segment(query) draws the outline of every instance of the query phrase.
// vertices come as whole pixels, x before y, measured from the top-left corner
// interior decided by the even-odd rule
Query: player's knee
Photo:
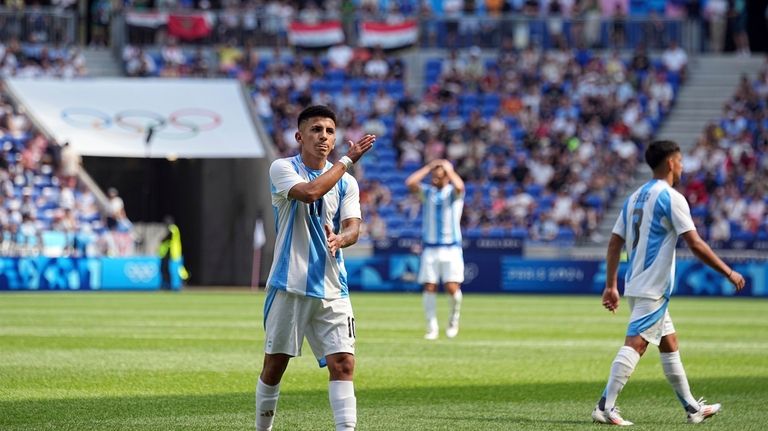
[[[632,336],[626,338],[625,342],[625,346],[627,346],[635,350],[638,354],[642,356],[645,352],[649,343],[640,336]]]
[[[425,292],[437,292],[437,284],[427,283],[423,286]]]
[[[273,386],[279,383],[287,367],[290,357],[286,355],[265,355],[264,362],[260,378],[265,384]]]
[[[354,360],[354,356],[350,354],[335,354],[328,357],[327,365],[332,380],[351,380],[354,372],[355,361]]]

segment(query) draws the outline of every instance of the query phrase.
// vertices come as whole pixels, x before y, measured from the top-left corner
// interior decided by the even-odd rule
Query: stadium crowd
[[[70,145],[53,142],[33,126],[23,107],[13,103],[3,87],[0,92],[0,230],[0,256],[112,256],[133,254],[134,246],[132,227],[116,191],[110,193],[108,203],[102,207],[93,193],[78,177],[80,157]],[[43,44],[21,47],[14,39],[2,45],[2,77],[74,77],[86,74],[86,66],[79,52],[61,51]],[[52,63],[46,59],[58,56],[58,60]]]
[[[34,78],[50,77],[69,79],[87,76],[87,70],[84,56],[78,47],[62,47],[50,44],[41,43],[29,44],[22,44],[16,37],[5,40],[0,40],[0,76],[5,77]]]
[[[532,46],[522,51],[515,48],[512,39],[507,39],[497,52],[484,52],[479,47],[452,51],[446,60],[428,59],[425,69],[426,92],[413,95],[406,92],[404,62],[395,54],[338,44],[322,54],[298,56],[276,48],[266,55],[258,50],[230,45],[219,49],[216,63],[206,62],[205,69],[219,76],[237,78],[251,88],[255,109],[270,133],[281,155],[292,155],[298,150],[294,137],[294,118],[302,107],[311,104],[326,104],[337,110],[340,139],[354,141],[367,132],[378,136],[375,154],[357,168],[364,210],[372,217],[366,232],[372,239],[418,235],[419,203],[404,190],[403,179],[422,164],[437,158],[449,158],[467,181],[466,211],[462,223],[468,236],[515,236],[546,240],[600,239],[595,232],[607,202],[625,186],[639,160],[642,149],[673,104],[675,92],[685,76],[687,56],[674,42],[658,59],[652,60],[641,45],[626,59],[617,51],[600,56],[587,49],[542,50]],[[193,77],[194,68],[173,42],[153,54],[142,54],[161,67],[155,74],[165,76],[165,65]],[[126,71],[131,71],[131,59],[126,57]],[[143,52],[129,47],[128,52]]]
[[[722,242],[753,239],[768,240],[768,144],[768,60],[757,77],[743,76],[732,98],[723,105],[723,117],[711,122],[706,126],[695,145],[687,156],[684,167],[685,173],[681,186],[689,200],[698,229],[712,241]]]
[[[225,44],[232,41],[241,46],[256,40],[265,46],[286,45],[292,21],[313,25],[322,22],[339,21],[347,33],[355,34],[358,22],[370,20],[396,24],[415,19],[419,21],[421,47],[471,46],[478,45],[489,48],[496,46],[502,37],[514,35],[521,47],[529,41],[548,46],[550,40],[565,40],[575,46],[578,41],[589,47],[609,47],[632,48],[640,40],[653,49],[660,49],[665,43],[663,35],[669,31],[680,33],[679,21],[694,22],[706,37],[706,49],[714,52],[731,51],[749,52],[746,30],[746,2],[719,0],[700,1],[636,0],[504,0],[500,1],[440,0],[359,1],[319,0],[306,2],[288,1],[214,1],[165,0],[154,2],[155,11],[191,13],[197,11],[211,13],[215,23],[208,34],[197,39],[204,44]],[[135,44],[163,44],[167,29],[160,25],[148,26],[146,22],[139,22],[129,28],[128,41]],[[153,2],[129,3],[119,9],[144,11]]]

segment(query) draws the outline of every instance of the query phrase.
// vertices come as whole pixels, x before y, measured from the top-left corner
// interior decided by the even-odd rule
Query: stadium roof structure
[[[6,79],[8,90],[26,109],[29,116],[40,128],[59,143],[69,142],[81,155],[115,157],[189,158],[261,158],[266,156],[265,145],[256,130],[243,90],[237,81],[209,79],[120,79],[50,80]]]

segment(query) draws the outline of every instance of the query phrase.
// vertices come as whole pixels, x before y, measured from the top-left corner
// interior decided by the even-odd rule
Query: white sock
[[[434,292],[423,291],[423,302],[426,320],[427,320],[427,331],[435,331],[438,329],[438,325],[436,315],[436,304],[437,294]]]
[[[272,386],[266,385],[259,377],[256,392],[256,418],[255,425],[257,431],[271,431],[279,395],[279,385]]]
[[[690,392],[690,388],[684,368],[681,361],[679,351],[668,353],[661,352],[660,357],[663,370],[668,381],[673,388],[678,398],[688,412],[694,412],[699,410],[699,405],[697,401]]]
[[[603,410],[609,410],[615,406],[616,399],[634,370],[640,358],[640,354],[632,348],[628,346],[622,346],[619,350],[612,364],[609,378],[603,396],[605,398]]]
[[[450,302],[451,308],[449,318],[449,325],[453,326],[457,325],[459,321],[461,305],[463,297],[461,289],[457,289],[453,295],[450,295]]]
[[[355,430],[357,418],[356,409],[356,398],[354,392],[354,386],[352,381],[337,381],[329,381],[329,397],[335,421],[337,431],[346,431]]]

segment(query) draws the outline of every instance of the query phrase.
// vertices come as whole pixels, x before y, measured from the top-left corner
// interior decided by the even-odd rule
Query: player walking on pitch
[[[330,376],[329,397],[337,430],[354,430],[356,425],[356,401],[353,384],[355,340],[355,321],[348,293],[347,278],[341,249],[357,242],[361,220],[358,183],[347,171],[373,146],[375,135],[365,135],[356,144],[350,141],[347,155],[335,163],[328,162],[327,157],[334,148],[336,140],[336,115],[325,106],[310,106],[300,113],[295,138],[300,146],[300,155],[274,161],[270,168],[270,184],[273,204],[276,214],[277,235],[273,262],[267,282],[267,293],[264,309],[265,347],[264,363],[256,388],[256,430],[271,430],[279,394],[279,385],[290,358],[301,355],[301,347],[305,336],[321,367],[327,365]]]
[[[674,287],[675,261],[675,247],[680,234],[697,258],[727,277],[737,290],[741,290],[745,282],[743,277],[722,261],[700,237],[695,228],[686,199],[672,187],[679,181],[682,173],[682,156],[678,145],[670,141],[656,141],[651,144],[645,154],[646,161],[653,171],[653,179],[642,186],[628,197],[613,229],[607,252],[607,281],[602,297],[602,306],[614,313],[620,304],[617,283],[618,265],[622,247],[626,246],[628,257],[625,292],[631,313],[624,346],[620,348],[613,362],[606,387],[592,414],[593,421],[615,425],[633,425],[622,417],[614,403],[650,342],[659,347],[663,372],[686,411],[688,423],[699,423],[719,412],[721,404],[708,404],[702,399],[696,400],[691,393],[678,350],[678,341],[668,309],[669,300]]]
[[[418,194],[422,202],[422,249],[418,282],[424,285],[423,302],[427,324],[426,339],[433,340],[438,339],[439,329],[436,314],[436,299],[438,284],[442,279],[444,288],[450,299],[451,309],[446,334],[447,338],[454,338],[458,333],[462,294],[460,286],[464,279],[464,265],[460,224],[464,201],[464,183],[448,160],[434,160],[413,173],[404,182],[411,192]],[[431,172],[431,184],[427,185],[420,182]]]

